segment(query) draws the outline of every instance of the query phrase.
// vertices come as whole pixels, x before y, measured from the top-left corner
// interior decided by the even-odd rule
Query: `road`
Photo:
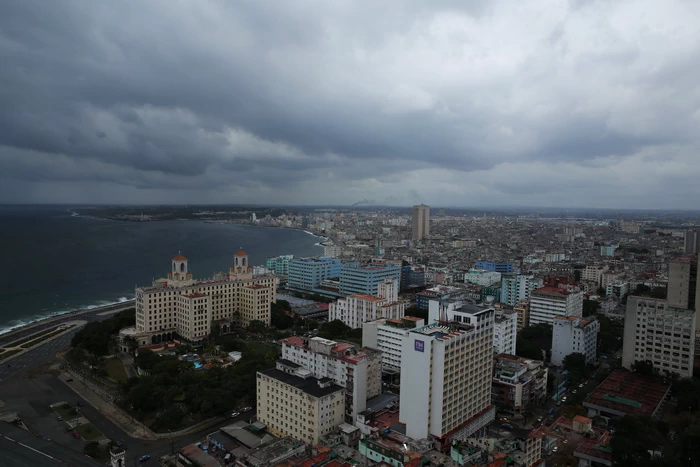
[[[6,404],[2,408],[2,412],[18,412],[30,429],[47,437],[82,454],[84,442],[73,437],[64,422],[58,421],[56,415],[49,406],[55,402],[66,401],[74,405],[80,400],[83,404],[81,411],[83,415],[110,439],[123,441],[129,458],[136,459],[144,454],[148,454],[154,459],[171,452],[171,440],[147,441],[128,437],[121,429],[79,396],[55,375],[47,372],[50,363],[54,361],[57,352],[69,346],[72,338],[80,327],[77,327],[67,333],[27,351],[0,365],[0,400]],[[104,308],[74,316],[62,318],[32,329],[33,332],[71,320],[96,321],[104,318]],[[173,444],[175,449],[200,440],[217,428],[207,428],[195,433],[173,439]],[[249,418],[252,414],[243,414],[240,418]],[[16,335],[9,340],[15,340],[20,337]],[[228,423],[232,423],[237,420],[231,419]]]

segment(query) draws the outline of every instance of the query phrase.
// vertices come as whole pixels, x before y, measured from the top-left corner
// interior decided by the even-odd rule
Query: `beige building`
[[[624,324],[622,366],[630,370],[635,362],[646,361],[651,362],[654,368],[660,372],[666,374],[675,373],[682,377],[692,377],[695,351],[695,338],[696,316],[693,310],[674,308],[668,305],[666,300],[643,297],[629,296],[627,302],[627,306]]]
[[[178,255],[172,259],[171,269],[166,278],[156,280],[151,287],[136,287],[136,329],[129,329],[127,334],[135,337],[140,345],[156,343],[172,339],[174,334],[191,341],[201,340],[210,334],[213,322],[217,325],[222,333],[230,332],[232,326],[246,326],[256,319],[270,325],[270,303],[276,300],[276,290],[279,280],[275,275],[269,274],[253,276],[246,252],[240,251],[235,254],[228,274],[218,273],[212,279],[200,281],[193,279],[186,256]]]
[[[344,422],[345,390],[328,378],[314,378],[311,372],[291,362],[279,361],[276,368],[265,370],[257,373],[257,416],[259,421],[265,424],[270,433],[276,436],[289,436],[313,445],[318,444],[320,438]]]
[[[430,218],[430,207],[426,205],[422,204],[413,206],[412,231],[412,239],[416,241],[424,240],[430,236],[429,220]]]
[[[329,378],[346,390],[345,422],[355,424],[357,414],[365,410],[367,400],[381,394],[381,353],[373,349],[365,348],[349,342],[334,341],[317,337],[306,339],[296,336],[280,340],[282,345],[281,352],[282,359],[297,365],[310,371],[313,376],[319,378]]]
[[[667,300],[668,306],[683,309],[689,309],[694,308],[695,288],[696,277],[690,277],[697,275],[697,266],[692,264],[691,258],[687,257],[681,257],[670,260],[669,265],[667,291]]]
[[[525,327],[529,326],[529,302],[526,300],[521,300],[515,305],[513,309],[517,314],[517,330],[520,331]]]
[[[586,281],[595,282],[600,287],[603,274],[608,271],[608,265],[587,265],[582,271],[581,280]]]
[[[373,296],[365,294],[354,294],[330,304],[329,309],[329,321],[340,320],[352,328],[361,328],[363,323],[372,321],[383,318],[388,319],[401,319],[405,311],[405,303],[398,301],[398,280],[386,279],[378,285],[378,296]]]
[[[491,388],[493,372],[493,332],[495,311],[491,308],[486,308],[473,315],[474,319],[471,323],[453,321],[432,324],[416,329],[411,329],[403,340],[401,367],[400,420],[406,427],[406,435],[414,439],[432,439],[438,448],[446,448],[456,439],[464,439],[483,431],[494,420],[495,410],[491,402]]]

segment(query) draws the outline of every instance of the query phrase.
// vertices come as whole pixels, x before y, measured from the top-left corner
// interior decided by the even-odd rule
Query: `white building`
[[[479,315],[474,325],[456,322],[433,324],[409,331],[403,341],[402,354],[400,406],[400,422],[405,424],[407,436],[414,439],[432,439],[439,448],[446,448],[456,439],[464,439],[484,429],[494,420],[495,411],[491,401],[491,384],[493,368],[493,328],[494,310],[487,309]]]
[[[387,279],[378,284],[378,296],[374,296],[363,294],[354,294],[342,299],[337,300],[329,305],[329,321],[340,320],[352,328],[358,328],[362,327],[363,323],[380,319],[399,319],[403,317],[405,310],[405,303],[398,301],[398,289],[399,285],[397,280]]]
[[[124,331],[135,338],[140,345],[158,343],[172,339],[175,333],[186,340],[197,341],[205,338],[210,334],[212,323],[217,323],[222,333],[228,333],[232,326],[247,326],[250,322],[257,320],[269,325],[270,321],[270,303],[276,301],[276,290],[279,280],[275,275],[253,275],[246,252],[240,251],[235,254],[228,274],[219,273],[209,280],[199,281],[194,279],[188,267],[188,259],[180,254],[173,258],[167,278],[158,279],[149,287],[136,287],[136,326]]]
[[[553,287],[543,287],[532,292],[530,298],[529,321],[530,325],[542,323],[552,325],[556,316],[573,317],[581,317],[583,309],[583,292],[570,292],[564,289]]]
[[[504,354],[516,355],[516,345],[518,325],[518,315],[516,311],[512,310],[496,310],[494,326],[494,353],[499,354],[506,353]]]
[[[309,371],[289,362],[280,361],[275,368],[257,372],[257,417],[273,435],[281,437],[289,436],[313,445],[318,444],[321,437],[332,431],[344,421],[345,390],[328,378],[316,379]]]
[[[584,281],[595,282],[599,287],[601,284],[602,277],[608,270],[608,265],[587,265],[582,271],[581,279]]]
[[[425,326],[424,319],[408,316],[404,316],[400,320],[384,319],[363,323],[362,344],[366,347],[381,351],[381,358],[383,370],[391,370],[400,371],[401,365],[401,358],[402,340],[408,333],[412,329]]]
[[[503,274],[501,280],[501,302],[506,304],[509,306],[515,306],[519,301],[529,299],[532,291],[542,286],[543,282],[541,279],[536,278],[532,275],[512,274]]]
[[[345,413],[345,422],[354,424],[358,413],[366,409],[366,400],[381,394],[381,354],[375,350],[368,348],[360,348],[356,345],[348,342],[338,342],[316,337],[306,340],[300,337],[295,336],[280,340],[282,347],[281,358],[298,365],[308,370],[317,378],[329,378],[339,385],[345,388],[347,393]]]
[[[559,366],[563,364],[565,357],[573,353],[580,353],[586,356],[586,364],[594,364],[596,357],[597,339],[600,328],[599,322],[595,320],[589,320],[573,316],[565,317],[559,316],[554,319],[553,328],[552,352],[551,361],[552,365]]]
[[[695,311],[669,307],[665,300],[634,296],[630,296],[627,301],[624,328],[622,363],[623,368],[631,369],[634,362],[645,361],[651,362],[654,368],[661,373],[667,374],[675,373],[682,377],[692,377],[695,352],[695,338],[696,316]]]
[[[464,283],[471,283],[487,287],[497,283],[501,281],[501,273],[497,272],[494,272],[482,269],[476,269],[472,268],[464,274]]]

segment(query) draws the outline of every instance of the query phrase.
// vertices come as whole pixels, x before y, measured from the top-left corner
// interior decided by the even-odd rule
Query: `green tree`
[[[333,340],[338,339],[343,339],[347,338],[348,334],[352,329],[348,326],[341,320],[334,320],[329,322],[323,323],[320,327],[318,332],[318,336],[324,338]]]
[[[261,321],[257,320],[254,320],[249,323],[247,330],[252,333],[255,334],[264,334],[267,330],[266,324]]]
[[[583,317],[593,316],[599,312],[600,306],[600,302],[593,300],[583,300]]]
[[[644,376],[657,376],[658,374],[657,370],[654,367],[651,361],[643,361],[639,360],[634,362],[631,367],[631,370],[634,372]]]
[[[94,459],[100,459],[100,447],[98,441],[91,441],[86,443],[84,447],[84,454]]]
[[[584,379],[589,373],[586,361],[586,356],[581,353],[575,352],[566,356],[563,360],[563,366],[569,373],[569,379],[576,383]]]

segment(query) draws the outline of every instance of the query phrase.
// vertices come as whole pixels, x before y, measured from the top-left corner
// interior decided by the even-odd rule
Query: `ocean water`
[[[170,259],[180,252],[189,259],[189,269],[196,278],[208,278],[218,271],[228,271],[234,253],[242,247],[250,256],[250,264],[263,265],[267,257],[285,254],[301,256],[319,255],[324,250],[318,244],[319,238],[299,230],[208,223],[196,221],[130,222],[103,220],[71,215],[70,206],[0,206],[0,333],[39,319],[70,311],[132,299],[136,285],[148,285],[155,279],[166,275],[170,267]]]

